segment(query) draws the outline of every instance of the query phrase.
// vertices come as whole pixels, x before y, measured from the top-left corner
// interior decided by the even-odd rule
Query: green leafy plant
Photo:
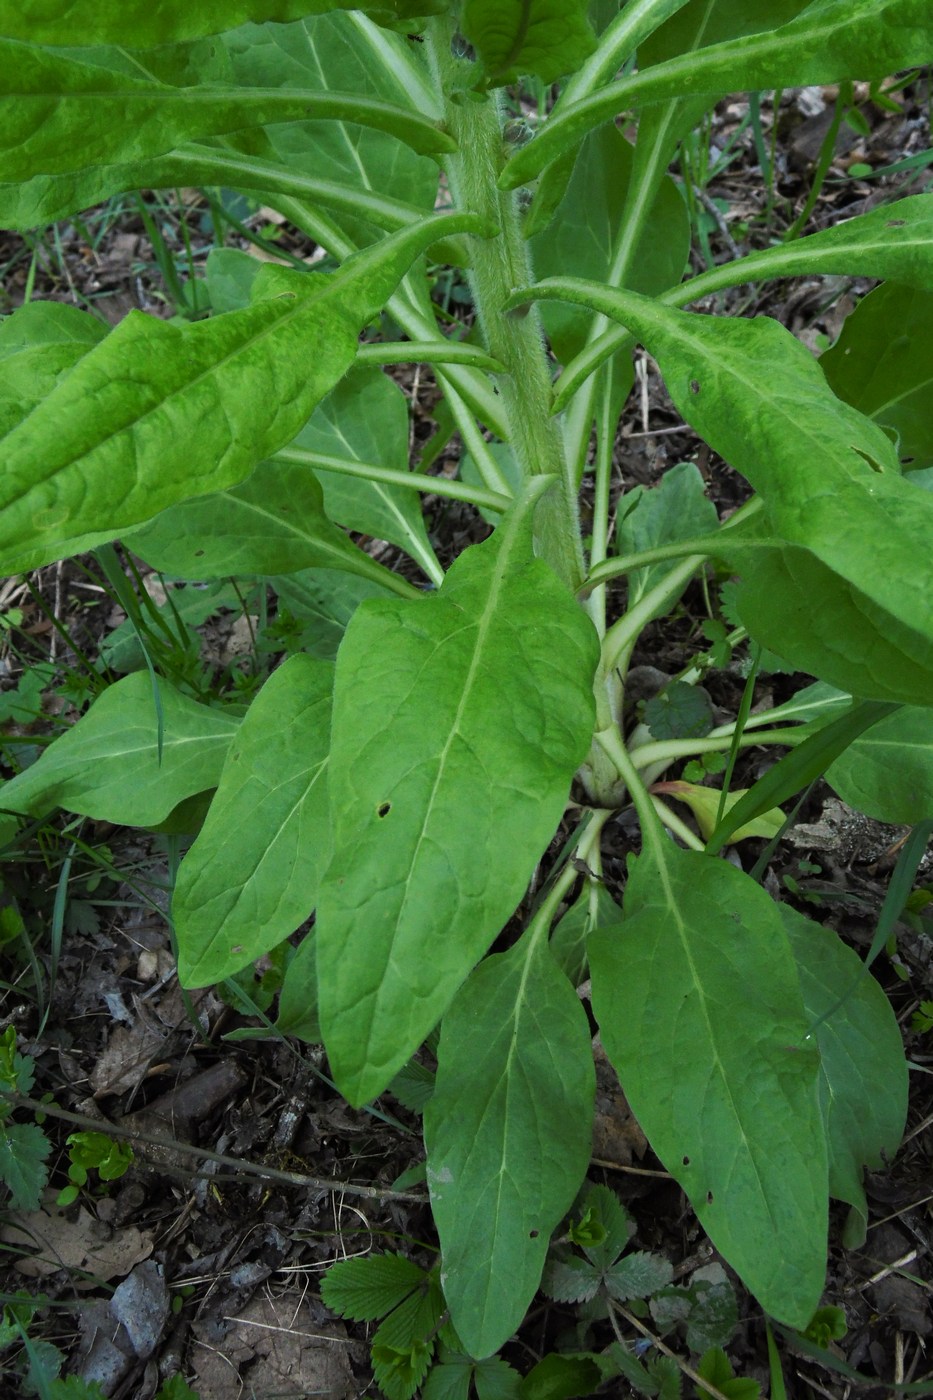
[[[12,1095],[29,1093],[34,1081],[34,1058],[17,1052],[15,1027],[9,1026],[0,1037],[0,1179],[9,1191],[8,1203],[14,1209],[32,1210],[37,1207],[48,1178],[46,1162],[51,1150],[51,1145],[41,1126],[35,1122],[13,1121],[15,1108]]]
[[[834,1306],[825,1306],[817,1309],[803,1333],[806,1338],[823,1348],[827,1348],[833,1341],[840,1340],[845,1336],[848,1330],[844,1310]]]
[[[335,1312],[351,1320],[381,1322],[370,1343],[375,1379],[388,1400],[410,1400],[418,1390],[426,1400],[507,1400],[565,1400],[588,1395],[604,1381],[620,1375],[641,1378],[648,1394],[656,1394],[654,1361],[646,1367],[616,1343],[603,1353],[582,1349],[549,1352],[523,1376],[503,1358],[494,1355],[478,1360],[469,1355],[451,1322],[441,1286],[439,1266],[426,1270],[400,1255],[388,1254],[355,1258],[332,1265],[322,1280],[321,1297]],[[580,1304],[582,1337],[607,1300],[629,1301],[667,1292],[672,1266],[659,1256],[640,1251],[621,1257],[636,1227],[614,1194],[603,1187],[588,1187],[575,1205],[564,1239],[553,1242],[544,1271],[543,1291],[558,1302]],[[737,1320],[732,1288],[722,1279],[732,1303],[731,1313],[715,1334],[725,1343],[731,1338]],[[666,1371],[680,1378],[677,1363],[664,1356],[661,1369],[669,1386],[673,1383]],[[678,1320],[691,1314],[690,1302]]]
[[[239,0],[67,8],[0,0],[0,224],[26,230],[128,189],[220,185],[256,195],[327,250],[332,272],[264,264],[223,249],[207,261],[204,319],[165,321],[133,312],[114,329],[66,305],[29,304],[0,325],[4,470],[0,494],[0,567],[11,574],[115,541],[149,566],[185,580],[270,579],[285,611],[290,654],[249,702],[209,703],[152,668],[111,684],[78,722],[0,790],[4,810],[29,817],[53,809],[192,834],[172,904],[184,985],[228,979],[308,924],[280,991],[279,1026],[325,1045],[335,1081],[354,1105],[379,1096],[439,1022],[438,1075],[424,1114],[428,1188],[440,1240],[444,1299],[465,1356],[483,1362],[516,1330],[541,1280],[552,1236],[589,1168],[594,1081],[590,1026],[575,986],[588,974],[603,1043],[641,1125],[716,1246],[774,1319],[804,1328],[823,1290],[830,1195],[851,1205],[850,1239],[865,1229],[862,1172],[898,1148],[908,1082],[897,1024],[881,989],[833,932],[778,903],[721,852],[824,773],[837,794],[872,817],[912,826],[871,954],[884,947],[908,893],[933,812],[933,616],[930,612],[933,499],[922,471],[930,443],[924,317],[901,314],[933,294],[933,199],[918,194],[684,279],[689,247],[688,207],[668,168],[704,114],[726,93],[882,78],[933,56],[928,0],[632,0],[627,4],[378,1],[356,9],[322,0]],[[731,631],[698,629],[697,658],[677,679],[687,689],[749,640],[815,682],[768,715],[751,713],[753,678],[734,721],[689,720],[682,690],[640,717],[626,702],[627,678],[638,639],[709,573],[738,578]],[[722,523],[689,462],[612,515],[613,444],[638,342],[655,358],[678,414],[749,485],[749,500]],[[739,284],[823,273],[885,280],[852,318],[850,345],[821,364],[776,320],[732,318],[685,309]],[[466,449],[460,481],[410,469],[405,403],[379,367],[406,360],[432,364],[445,402],[438,414]],[[669,768],[688,760],[692,783],[717,770],[710,753],[727,757],[707,840],[650,790]],[[493,530],[444,567],[417,505],[419,492],[472,504]],[[631,804],[642,828],[621,908],[597,895],[610,819]],[[425,258],[467,271],[478,329],[462,336],[430,299]],[[413,1385],[426,1357],[408,1336],[386,1337],[382,1384]],[[732,804],[734,768],[746,748],[772,744],[788,752]],[[412,563],[391,571],[354,543],[353,533],[390,540]],[[514,121],[501,86],[527,76],[540,99]],[[574,926],[552,945],[551,928],[581,881]],[[586,472],[594,505],[585,550],[577,497]],[[623,577],[628,599],[619,613],[606,585]],[[560,827],[560,851],[533,880]],[[206,818],[184,804],[209,794]]]
[[[108,1183],[125,1175],[133,1160],[133,1150],[128,1144],[122,1143],[103,1133],[86,1131],[69,1135],[67,1142],[69,1153],[68,1175],[70,1184],[61,1191],[57,1199],[58,1206],[66,1206],[76,1200],[82,1188],[87,1185],[89,1172],[96,1169],[101,1182]]]

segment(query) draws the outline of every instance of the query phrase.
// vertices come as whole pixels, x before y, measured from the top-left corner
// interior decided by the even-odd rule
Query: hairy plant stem
[[[427,44],[438,89],[445,97],[445,122],[458,144],[458,152],[445,158],[444,164],[455,207],[480,214],[500,230],[492,239],[471,238],[470,280],[479,321],[488,351],[506,368],[497,381],[513,451],[525,477],[553,474],[558,482],[536,508],[536,535],[539,552],[568,586],[576,590],[583,575],[583,556],[578,519],[576,485],[569,470],[558,425],[550,418],[551,376],[537,310],[515,317],[505,311],[512,289],[526,283],[532,272],[515,197],[498,190],[497,180],[504,163],[504,142],[500,102],[495,94],[480,95],[467,89],[471,66],[451,53],[455,30],[448,19],[436,19],[428,26]]]

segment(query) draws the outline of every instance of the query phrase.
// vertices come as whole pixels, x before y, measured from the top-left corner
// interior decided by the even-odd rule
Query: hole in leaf
[[[391,811],[391,803],[388,801],[383,801],[377,808],[377,815],[380,819],[385,817]]]
[[[886,227],[902,227],[906,226],[907,221],[902,219],[894,219],[886,222]]]
[[[700,389],[700,385],[699,381],[694,379],[690,381],[690,392],[695,395],[699,393]]]
[[[529,1238],[534,1239],[538,1238],[540,1232],[536,1229],[532,1229],[529,1233]]]
[[[706,1204],[711,1205],[714,1199],[712,1191],[708,1191],[706,1197]]]
[[[682,1164],[685,1168],[690,1165],[690,1157],[685,1155],[682,1159]]]
[[[880,462],[867,452],[853,444],[853,451],[866,462],[866,463],[875,473],[882,473],[884,470]]]

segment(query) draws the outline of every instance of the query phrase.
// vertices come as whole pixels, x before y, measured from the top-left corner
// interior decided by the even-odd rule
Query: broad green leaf
[[[833,393],[897,435],[897,448],[900,461],[915,470],[933,466],[933,342],[929,332],[933,314],[933,290],[918,292],[916,280],[912,286],[884,285],[866,296],[848,318],[835,345],[819,359]],[[932,278],[933,274],[933,235],[924,262]],[[927,208],[933,202],[926,196]]]
[[[670,1261],[662,1256],[642,1251],[636,1251],[620,1259],[606,1274],[606,1287],[611,1296],[622,1303],[634,1298],[646,1298],[672,1281],[673,1267]]]
[[[20,424],[2,439],[5,469],[0,495],[0,572],[19,572],[117,536],[178,501],[228,487],[245,478],[260,459],[294,438],[315,406],[354,362],[359,330],[382,306],[411,262],[430,241],[433,217],[416,229],[393,235],[354,257],[332,275],[300,274],[267,265],[256,282],[257,301],[243,311],[180,327],[134,312],[87,354]],[[440,221],[449,229],[477,227],[477,219],[468,215]]]
[[[376,583],[384,570],[330,521],[325,513],[321,487],[313,470],[282,461],[264,461],[242,484],[222,493],[197,498],[169,508],[140,530],[123,536],[125,544],[158,571],[191,579],[219,578],[239,575],[288,573],[306,569],[335,569],[357,574]]]
[[[473,1377],[477,1400],[525,1400],[524,1383],[519,1373],[500,1356],[492,1356],[475,1363]]]
[[[310,655],[326,660],[333,660],[350,619],[361,602],[368,598],[386,597],[386,590],[368,579],[334,570],[316,570],[312,569],[269,579],[278,597],[280,620],[283,605],[296,625],[296,644]]]
[[[631,145],[617,128],[609,126],[594,134],[583,144],[558,215],[543,233],[530,241],[534,264],[541,277],[573,268],[576,275],[603,282],[609,275],[632,177],[633,157]],[[685,201],[672,179],[663,179],[631,261],[633,289],[651,295],[681,281],[690,246],[690,227]],[[584,347],[592,316],[579,308],[548,303],[542,307],[542,316],[557,359],[564,365]],[[631,362],[620,357],[613,370],[619,409],[634,380]]]
[[[88,350],[106,335],[107,327],[103,321],[76,308],[62,303],[47,301],[32,301],[0,320],[0,360],[6,360],[9,356],[40,345],[76,345]]]
[[[833,930],[812,922],[784,904],[779,909],[799,968],[802,994],[808,1015],[817,1023],[814,1032],[821,1060],[819,1088],[829,1150],[829,1194],[850,1204],[860,1219],[861,1238],[854,1247],[864,1242],[867,1208],[862,1182],[862,1168],[881,1169],[896,1153],[903,1134],[907,1110],[908,1068],[898,1023],[888,999],[855,952],[846,946]]]
[[[380,369],[357,367],[322,402],[293,445],[315,453],[356,462],[367,462],[403,471],[409,468],[407,400],[399,387]],[[421,511],[420,499],[414,491],[320,469],[314,469],[322,488],[326,515],[349,530],[392,542],[419,562],[435,563]]]
[[[907,706],[878,722],[866,733],[857,738],[826,772],[827,780],[845,803],[876,820],[889,823],[914,825],[933,816],[933,712],[930,708]]]
[[[726,1346],[731,1340],[738,1324],[738,1309],[734,1290],[722,1265],[715,1262],[695,1270],[688,1285],[662,1289],[650,1302],[651,1315],[660,1330],[666,1334],[678,1327],[684,1328],[687,1343],[691,1351],[702,1353],[712,1346]]]
[[[30,412],[107,332],[107,327],[95,318],[72,307],[50,302],[34,302],[20,308],[0,323],[0,361],[3,367],[0,376],[0,435],[5,435]]]
[[[252,288],[263,264],[249,253],[236,248],[214,247],[209,253],[206,264],[206,279],[208,296],[212,312],[216,315],[238,310],[248,306],[252,298]]]
[[[58,806],[75,813],[120,824],[150,826],[161,822],[183,799],[216,786],[229,747],[240,721],[226,712],[202,705],[178,692],[165,679],[158,679],[163,731],[161,762],[159,752],[159,725],[152,681],[148,673],[135,673],[111,685],[69,730],[45,749],[36,763],[0,788],[0,805],[9,810],[39,816]]]
[[[577,69],[595,48],[595,36],[587,18],[587,0],[464,0],[461,21],[463,33],[474,46],[488,82],[494,86],[502,86],[532,73],[548,83]]]
[[[410,603],[391,600],[365,603],[355,612],[338,655],[330,784],[335,857],[321,889],[316,930],[322,1023],[333,1073],[347,1097],[359,1104],[379,1093],[439,1020],[454,993],[517,905],[539,854],[554,833],[575,771],[585,755],[592,727],[591,684],[598,646],[589,621],[544,563],[531,555],[532,498],[541,487],[535,489],[486,542],[461,554],[438,593]]]
[[[933,36],[933,25],[927,0],[818,0],[789,22],[779,27],[679,55],[613,83],[567,108],[508,163],[499,182],[505,188],[515,188],[531,179],[590,130],[631,107],[695,96],[830,83],[845,78],[880,78],[894,71],[928,62]]]
[[[716,508],[706,494],[706,484],[694,463],[680,463],[666,471],[657,486],[649,490],[639,486],[625,494],[619,504],[616,531],[616,552],[620,555],[635,553],[687,539],[714,530],[718,523]],[[628,605],[633,606],[677,565],[677,560],[631,571],[628,576]],[[665,611],[676,600],[664,604]]]
[[[45,1163],[51,1151],[51,1143],[41,1127],[34,1123],[5,1123],[0,1124],[0,1181],[8,1187],[9,1195],[6,1204],[14,1210],[38,1210],[42,1191],[48,1179],[48,1171]]]
[[[228,752],[205,824],[180,866],[172,907],[179,953],[179,978],[184,986],[202,986],[222,981],[286,939],[313,911],[321,873],[329,860],[329,828],[326,781],[333,679],[333,665],[296,654],[275,671],[251,705]]]
[[[282,23],[339,9],[363,9],[381,20],[426,15],[439,9],[438,0],[373,0],[372,4],[364,0],[225,0],[222,5],[213,0],[161,0],[157,5],[148,0],[129,0],[117,6],[77,4],[77,0],[0,0],[0,36],[51,45],[104,44],[142,47],[174,43],[231,29],[247,22],[277,21]]]
[[[244,87],[210,82],[178,86],[142,76],[131,76],[114,68],[31,43],[0,39],[0,179],[10,181],[79,171],[90,165],[141,162],[170,152],[180,143],[271,123],[332,119],[381,129],[423,155],[453,150],[454,142],[436,123],[409,107],[379,99],[318,89]]]
[[[675,847],[659,833],[637,860],[626,890],[626,923],[594,933],[589,946],[594,1008],[604,1044],[634,1112],[662,1162],[683,1187],[709,1237],[770,1314],[797,1327],[805,1326],[820,1298],[824,1279],[827,1225],[827,1164],[825,1140],[817,1097],[818,1057],[805,1041],[808,1028],[794,959],[778,908],[758,885],[726,862]]]
[[[474,1372],[474,1364],[471,1359],[464,1356],[454,1355],[433,1366],[422,1388],[422,1400],[470,1400],[471,1390],[471,1382]]]
[[[708,841],[716,826],[721,793],[718,789],[702,786],[679,780],[655,783],[650,791],[673,797],[689,806],[694,815],[702,837]],[[729,837],[730,843],[754,837],[770,839],[777,835],[784,825],[785,815],[779,807],[771,810],[732,831]],[[745,796],[747,789],[734,789],[728,793],[724,806],[724,812],[728,813],[735,804]]]
[[[552,1352],[544,1356],[523,1379],[518,1394],[520,1400],[571,1400],[575,1397],[585,1397],[594,1395],[601,1382],[601,1371],[594,1357],[584,1354],[576,1355]]]
[[[893,587],[886,588],[890,601],[881,606],[855,581],[850,581],[805,548],[770,540],[761,549],[739,554],[724,549],[723,556],[742,572],[737,598],[739,614],[752,637],[776,651],[801,670],[824,677],[850,692],[879,700],[921,705],[933,704],[933,656],[928,635],[933,622],[928,611],[911,613],[911,595],[922,582],[924,571],[918,565],[927,555],[898,554],[898,576],[904,586],[902,599]],[[881,552],[891,524],[879,511],[866,538]],[[845,511],[840,508],[839,532],[846,529]],[[905,482],[906,488],[920,494],[920,489]]]
[[[292,197],[327,208],[355,245],[371,243],[383,227],[393,231],[434,208],[438,182],[438,167],[385,132],[343,121],[295,121],[237,131],[211,143],[187,141],[159,156],[149,151],[144,162],[129,160],[119,151],[99,151],[91,165],[65,174],[35,174],[25,182],[0,184],[0,225],[24,230],[94,204],[117,192],[136,188],[217,185],[253,190],[270,198]],[[247,26],[225,36],[221,44],[208,42],[130,55],[126,50],[93,50],[96,61],[122,65],[132,76],[160,61],[159,77],[178,86],[190,82],[283,92],[352,93],[438,116],[437,98],[406,39],[378,30],[360,14],[333,13],[286,26]]]
[[[800,239],[740,257],[669,289],[659,299],[668,306],[682,307],[722,289],[752,281],[814,273],[898,279],[924,291],[933,290],[933,203],[927,196],[909,196]],[[581,383],[628,339],[627,332],[615,326],[579,355],[562,377],[553,401],[556,412],[574,395]]]
[[[436,1088],[424,1111],[428,1185],[442,1251],[442,1281],[454,1326],[470,1354],[481,1358],[495,1353],[519,1326],[540,1282],[551,1234],[570,1206],[585,1175],[592,1148],[592,1112],[595,1084],[589,1025],[578,996],[553,959],[542,932],[534,927],[507,953],[490,957],[480,964],[453,1001],[442,1022]]]
[[[767,512],[721,536],[723,556],[743,572],[738,608],[752,635],[790,662],[847,691],[870,698],[933,704],[933,612],[930,607],[931,570],[922,566],[933,550],[933,496],[902,477],[893,444],[878,426],[834,396],[811,353],[777,322],[764,317],[724,319],[677,311],[640,297],[568,278],[555,278],[535,289],[535,295],[570,296],[626,324],[656,357],[675,405],[689,423],[762,494]]]
[[[246,88],[287,92],[354,93],[372,102],[439,116],[438,97],[416,52],[421,46],[376,29],[361,16],[337,13],[283,27],[245,27],[223,39],[234,82]],[[250,157],[270,162],[292,180],[320,182],[389,208],[400,200],[411,213],[431,213],[437,200],[439,167],[385,131],[342,120],[309,121],[297,120],[234,134],[233,145]],[[357,245],[368,244],[378,237],[385,215],[368,219],[332,197],[301,191],[300,182],[292,192],[313,206],[324,202],[338,226]],[[239,187],[241,176],[233,171],[224,182]],[[268,186],[287,191],[287,184]],[[266,178],[260,169],[255,179]]]
[[[333,1264],[321,1278],[321,1296],[326,1306],[343,1317],[357,1321],[372,1321],[384,1317],[424,1284],[426,1272],[411,1261],[399,1255],[390,1253],[349,1259]]]
[[[574,1252],[565,1245],[561,1244],[555,1246],[549,1253],[541,1284],[541,1291],[554,1301],[575,1304],[588,1302],[595,1298],[603,1278],[604,1270]]]

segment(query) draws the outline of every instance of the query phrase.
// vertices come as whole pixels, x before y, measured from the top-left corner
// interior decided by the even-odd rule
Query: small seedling
[[[96,1171],[102,1183],[109,1183],[124,1176],[135,1158],[132,1147],[106,1134],[94,1131],[86,1131],[71,1134],[67,1139],[69,1158],[68,1174],[70,1185],[64,1188],[57,1197],[57,1204],[61,1207],[69,1205],[76,1200],[80,1192],[87,1184],[90,1171]]]

